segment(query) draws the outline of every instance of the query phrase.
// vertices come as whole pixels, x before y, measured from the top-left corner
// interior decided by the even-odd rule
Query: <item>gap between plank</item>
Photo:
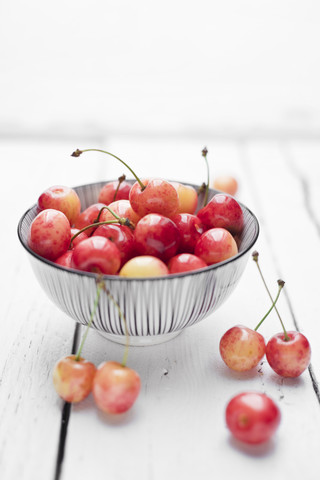
[[[54,478],[54,480],[59,480],[61,475],[66,443],[68,427],[72,404],[68,402],[64,402],[64,405],[62,410],[60,430],[58,448],[56,464]],[[79,339],[80,325],[81,324],[77,323],[75,328],[72,345],[71,354],[76,354]]]

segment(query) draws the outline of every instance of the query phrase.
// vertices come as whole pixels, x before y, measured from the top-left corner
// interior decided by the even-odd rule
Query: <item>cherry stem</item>
[[[80,150],[78,149],[74,151],[71,155],[71,156],[78,157],[83,153],[92,151],[104,153],[113,157],[119,161],[125,166],[126,166],[135,178],[139,184],[141,188],[142,192],[146,187],[135,173],[131,168],[130,166],[117,156],[107,151],[100,149],[90,148],[92,149],[88,149]]]
[[[113,303],[117,309],[120,317],[122,320],[124,324],[126,339],[125,349],[121,365],[124,367],[126,367],[129,350],[129,333],[125,316],[122,311],[118,303],[110,292],[106,287],[104,283],[103,285],[103,289],[107,295],[108,297]]]
[[[100,210],[98,214],[97,218],[94,223],[99,222],[99,220],[103,210],[107,209],[117,220],[120,220],[120,216],[117,215],[111,208],[107,206],[103,206]]]
[[[253,260],[254,260],[256,264],[261,278],[271,301],[273,303],[273,299],[264,277],[261,270],[259,263],[258,256],[259,258],[259,253],[255,250],[252,254]],[[287,333],[283,322],[278,310],[276,306],[274,306],[274,308],[277,314],[283,330],[284,332],[285,341],[289,341],[290,339]]]
[[[206,206],[208,201],[209,183],[209,167],[207,157],[208,150],[205,146],[202,151],[202,155],[204,158],[206,163],[207,171],[207,182],[205,185],[205,189],[204,202],[203,206]]]
[[[88,334],[90,328],[96,311],[98,306],[100,295],[104,285],[104,283],[100,280],[97,284],[97,288],[96,295],[93,308],[91,312],[90,318],[88,323],[80,345],[77,353],[75,358],[75,362],[80,360],[81,353]]]
[[[270,313],[275,306],[276,302],[277,302],[280,295],[281,291],[284,286],[285,282],[281,280],[278,280],[278,284],[279,286],[277,295],[271,307],[270,308],[258,324],[254,330],[257,331],[258,329]]]
[[[113,201],[116,201],[117,194],[119,190],[121,184],[126,178],[124,174],[122,176],[118,177],[118,184],[116,190],[114,194]]]

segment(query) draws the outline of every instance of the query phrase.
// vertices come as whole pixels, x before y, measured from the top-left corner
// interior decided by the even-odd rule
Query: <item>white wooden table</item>
[[[0,480],[92,479],[99,480],[225,479],[312,480],[319,478],[320,464],[320,395],[317,381],[320,377],[320,308],[319,304],[320,238],[320,140],[266,139],[151,138],[118,136],[110,138],[57,140],[3,140],[0,147],[2,224],[1,249],[0,422]],[[71,352],[76,324],[50,302],[34,277],[25,252],[18,241],[16,229],[19,218],[45,188],[55,184],[76,185],[119,176],[126,171],[111,158],[97,154],[88,154],[76,159],[69,156],[75,148],[104,147],[130,162],[139,174],[202,183],[206,177],[201,151],[204,145],[208,146],[212,177],[221,173],[231,173],[238,179],[240,187],[237,197],[255,212],[260,222],[261,232],[255,248],[260,252],[260,264],[271,290],[276,293],[278,277],[287,282],[278,306],[288,329],[299,329],[309,338],[312,348],[312,366],[298,379],[283,379],[274,374],[266,362],[253,372],[242,374],[230,372],[219,357],[218,346],[220,338],[229,327],[240,323],[254,328],[269,306],[269,299],[259,278],[256,266],[250,259],[240,283],[228,301],[215,313],[200,323],[188,329],[171,341],[157,346],[130,348],[128,364],[140,374],[142,382],[141,394],[131,411],[118,418],[108,418],[97,411],[91,397],[69,410],[57,396],[52,385],[52,368],[57,360]],[[224,412],[228,399],[246,389],[267,392],[281,408],[282,420],[276,436],[268,445],[248,448],[233,441],[225,425]],[[90,331],[83,355],[97,364],[105,360],[121,360],[123,347],[103,338],[96,332]],[[267,339],[281,329],[276,315],[272,313],[261,329]]]

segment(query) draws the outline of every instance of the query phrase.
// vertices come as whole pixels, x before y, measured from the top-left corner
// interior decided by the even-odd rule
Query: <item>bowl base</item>
[[[171,340],[180,334],[181,334],[182,330],[178,331],[160,335],[140,336],[130,336],[130,347],[151,346],[159,344],[164,343]],[[110,334],[100,331],[98,333],[109,340],[116,343],[124,345],[126,344],[126,336]]]

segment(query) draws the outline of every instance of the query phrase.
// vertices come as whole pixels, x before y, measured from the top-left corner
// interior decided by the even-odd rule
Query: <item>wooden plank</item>
[[[264,361],[255,371],[243,375],[232,372],[223,364],[218,351],[219,339],[229,327],[241,323],[254,328],[269,306],[270,302],[259,279],[255,264],[250,260],[242,279],[232,296],[220,309],[201,323],[190,328],[170,342],[153,347],[131,348],[129,356],[129,365],[138,371],[142,380],[141,395],[132,410],[119,418],[110,418],[98,412],[90,396],[82,405],[73,407],[68,433],[66,455],[62,475],[63,480],[76,476],[80,480],[93,476],[98,479],[107,477],[122,479],[129,477],[135,479],[211,478],[214,471],[227,479],[235,477],[269,479],[271,475],[277,480],[289,476],[295,480],[303,476],[310,479],[316,478],[319,467],[318,456],[320,411],[308,371],[296,380],[279,378]],[[237,144],[222,142],[213,146],[214,158],[236,175],[240,182],[239,199],[248,204],[261,220],[262,231],[256,247],[260,252],[265,275],[272,291],[276,291],[276,281],[279,275],[277,257],[269,238],[274,238],[273,225],[266,220],[265,211],[269,205],[269,197],[265,195],[260,198],[260,192],[268,189],[268,176],[258,174],[257,165],[252,166],[250,160],[243,161]],[[261,447],[247,448],[232,440],[225,426],[224,411],[227,402],[233,395],[246,390],[264,391],[276,400],[282,410],[282,424],[273,442]],[[201,182],[204,177],[202,167],[193,163],[200,147],[192,141],[150,141],[147,145],[128,138],[118,148],[138,160],[141,170],[148,167],[173,178]],[[84,353],[86,357],[97,364],[105,360],[121,360],[123,347],[103,339],[97,332],[90,332]],[[260,329],[267,339],[280,329],[277,317],[273,315]],[[292,329],[293,320],[287,299],[283,294],[278,307]],[[270,151],[273,145],[257,145],[256,154]],[[313,459],[306,474],[305,465],[307,456]],[[286,275],[290,285],[292,272]],[[290,298],[296,291],[290,286]],[[260,183],[257,188],[252,188],[255,181]],[[111,139],[110,148],[117,142]]]

